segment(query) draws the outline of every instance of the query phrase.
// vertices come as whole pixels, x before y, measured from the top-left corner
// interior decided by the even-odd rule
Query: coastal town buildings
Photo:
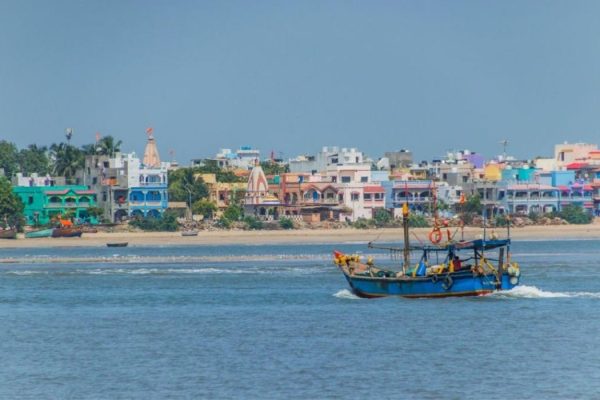
[[[218,153],[214,157],[210,158],[193,159],[191,163],[192,167],[197,166],[202,166],[208,163],[213,163],[218,167],[224,169],[239,169],[248,170],[252,169],[255,164],[260,161],[260,150],[252,148],[251,146],[241,146],[238,150],[234,151],[228,148],[220,149]]]
[[[308,173],[312,174],[321,173],[327,170],[330,166],[343,165],[366,165],[370,168],[372,160],[365,156],[364,153],[355,148],[340,148],[336,146],[330,147],[325,146],[315,156],[303,155],[289,160],[289,170],[293,173]]]
[[[161,162],[155,138],[150,130],[142,161],[134,152],[125,154],[115,153],[112,157],[108,155],[90,155],[85,158],[84,168],[76,173],[77,181],[88,187],[97,194],[98,206],[103,210],[105,221],[118,222],[134,217],[144,217],[149,216],[158,217],[168,208],[168,171],[170,164],[166,162]]]
[[[86,186],[80,185],[57,185],[53,186],[47,185],[29,185],[25,186],[14,186],[13,191],[21,200],[24,205],[25,224],[34,226],[45,225],[56,222],[61,218],[72,218],[81,223],[89,223],[93,224],[97,223],[97,219],[95,215],[90,215],[89,209],[96,206],[96,193]]]
[[[218,182],[215,174],[199,174],[198,176],[206,185],[209,191],[208,200],[215,204],[217,208],[215,215],[218,219],[226,208],[232,205],[237,204],[244,199],[248,182]]]
[[[129,213],[130,217],[160,217],[164,211],[168,208],[168,174],[169,162],[161,162],[155,140],[151,132],[150,132],[144,153],[143,163],[139,163],[139,159],[132,157],[128,159],[127,168],[127,176],[129,188]]]

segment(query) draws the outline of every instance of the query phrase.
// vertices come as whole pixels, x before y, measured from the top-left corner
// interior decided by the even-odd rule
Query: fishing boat
[[[422,244],[412,247],[409,240],[408,205],[404,203],[403,214],[404,247],[379,246],[369,243],[369,248],[387,249],[394,255],[402,255],[402,261],[399,269],[377,267],[371,257],[362,263],[359,255],[348,255],[334,250],[334,262],[343,274],[355,295],[365,298],[373,298],[390,296],[409,297],[431,297],[476,296],[489,294],[496,291],[510,290],[519,284],[521,274],[519,265],[511,260],[510,245],[510,227],[508,227],[508,239],[491,238],[487,240],[485,230],[482,239],[454,241],[448,228],[447,243],[441,243],[442,231],[437,223],[429,236],[431,244]],[[417,256],[411,258],[416,252]]]
[[[16,239],[17,237],[17,230],[13,228],[1,229],[0,227],[0,239]]]
[[[126,247],[128,246],[128,242],[114,242],[110,243],[106,243],[107,247]]]
[[[47,228],[49,229],[44,229],[32,231],[25,233],[25,238],[42,238],[51,237],[53,232],[54,228]]]
[[[198,231],[196,230],[186,230],[181,232],[181,236],[186,237],[191,237],[198,236]]]
[[[66,227],[62,227],[54,228],[52,235],[53,238],[66,237],[81,237],[81,236],[83,232],[81,228],[77,227]]]

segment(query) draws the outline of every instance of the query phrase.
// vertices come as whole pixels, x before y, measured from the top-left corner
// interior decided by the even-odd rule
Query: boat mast
[[[402,272],[406,273],[406,270],[409,263],[410,252],[409,233],[409,212],[408,203],[407,201],[403,204],[402,211],[403,219],[404,241],[404,250],[403,248],[404,262],[402,268]]]

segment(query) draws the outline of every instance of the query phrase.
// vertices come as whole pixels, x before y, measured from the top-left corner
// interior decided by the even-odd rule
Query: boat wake
[[[359,297],[354,294],[349,290],[345,289],[343,289],[332,295],[335,297],[342,299],[345,299],[356,300],[361,298]]]
[[[545,291],[533,286],[521,285],[523,286],[518,286],[508,291],[498,292],[491,295],[495,297],[510,298],[526,298],[530,299],[537,298],[600,298],[600,292],[559,292]]]

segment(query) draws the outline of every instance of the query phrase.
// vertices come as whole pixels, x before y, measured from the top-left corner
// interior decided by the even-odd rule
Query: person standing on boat
[[[454,255],[453,262],[452,260],[453,264],[454,271],[457,271],[461,269],[462,267],[462,262],[458,256],[459,255]]]

